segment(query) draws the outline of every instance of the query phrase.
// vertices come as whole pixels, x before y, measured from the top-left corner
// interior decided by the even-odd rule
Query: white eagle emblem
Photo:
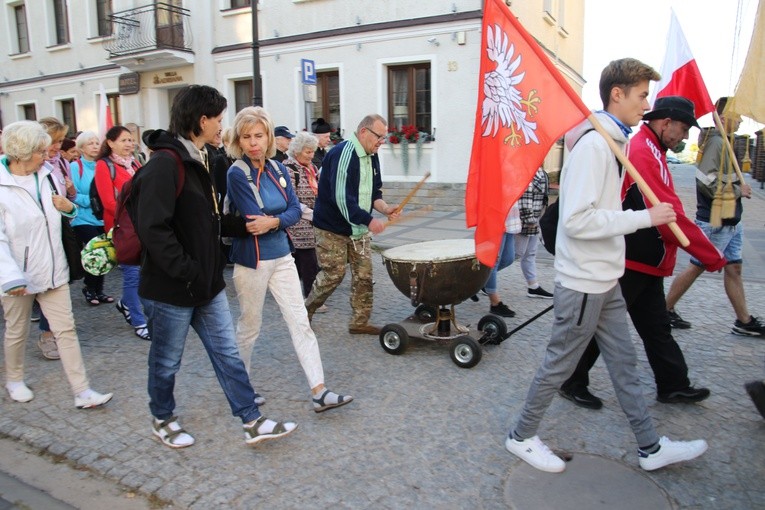
[[[497,64],[495,70],[487,72],[484,77],[484,92],[485,96],[482,106],[482,125],[484,129],[482,136],[495,136],[501,124],[512,132],[504,138],[504,143],[513,146],[520,146],[520,132],[524,137],[524,142],[527,146],[531,141],[539,143],[536,133],[537,124],[527,119],[538,111],[537,103],[541,102],[541,97],[535,97],[537,91],[532,88],[527,99],[523,99],[521,93],[515,86],[522,82],[526,72],[515,73],[521,64],[522,58],[520,54],[511,62],[515,51],[514,44],[509,44],[508,36],[504,33],[499,25],[488,26],[486,51],[489,59]]]

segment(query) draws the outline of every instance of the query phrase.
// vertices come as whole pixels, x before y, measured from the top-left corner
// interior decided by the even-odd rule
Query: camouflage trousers
[[[356,327],[366,325],[371,315],[373,303],[373,288],[371,246],[371,234],[366,235],[359,239],[354,240],[349,237],[320,229],[314,228],[316,236],[316,252],[321,270],[317,275],[310,293],[306,300],[306,306],[310,319],[319,307],[323,305],[328,298],[340,284],[345,276],[346,264],[350,264],[352,280],[351,284],[350,303],[352,310],[352,316],[349,327]]]

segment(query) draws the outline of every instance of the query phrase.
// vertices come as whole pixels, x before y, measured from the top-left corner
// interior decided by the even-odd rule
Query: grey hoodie
[[[624,272],[625,262],[625,248],[624,235],[651,226],[650,216],[647,210],[637,211],[622,211],[621,192],[623,179],[615,157],[602,136],[592,129],[590,121],[584,121],[565,135],[565,144],[571,151],[563,167],[560,191],[560,216],[557,232],[555,264],[557,282],[569,289],[584,293],[604,293],[614,287]],[[615,121],[605,113],[595,113],[597,118],[615,142],[623,148],[628,141]]]

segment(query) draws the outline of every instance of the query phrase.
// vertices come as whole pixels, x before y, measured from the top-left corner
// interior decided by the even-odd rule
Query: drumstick
[[[400,216],[396,219],[390,220],[386,220],[384,223],[386,227],[396,223],[427,214],[433,210],[433,205],[429,205],[419,209],[411,211],[404,215]]]
[[[405,198],[397,207],[391,214],[395,214],[400,212],[403,208],[411,199],[418,190],[431,175],[431,171],[427,171],[422,178],[417,184]]]

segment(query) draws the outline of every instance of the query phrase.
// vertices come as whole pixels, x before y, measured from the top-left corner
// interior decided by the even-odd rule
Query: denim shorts
[[[733,226],[728,226],[714,227],[709,223],[697,220],[695,222],[715,247],[721,251],[727,260],[727,264],[742,264],[743,226],[741,223]],[[690,262],[695,265],[702,267],[704,266],[696,259],[691,257]]]

